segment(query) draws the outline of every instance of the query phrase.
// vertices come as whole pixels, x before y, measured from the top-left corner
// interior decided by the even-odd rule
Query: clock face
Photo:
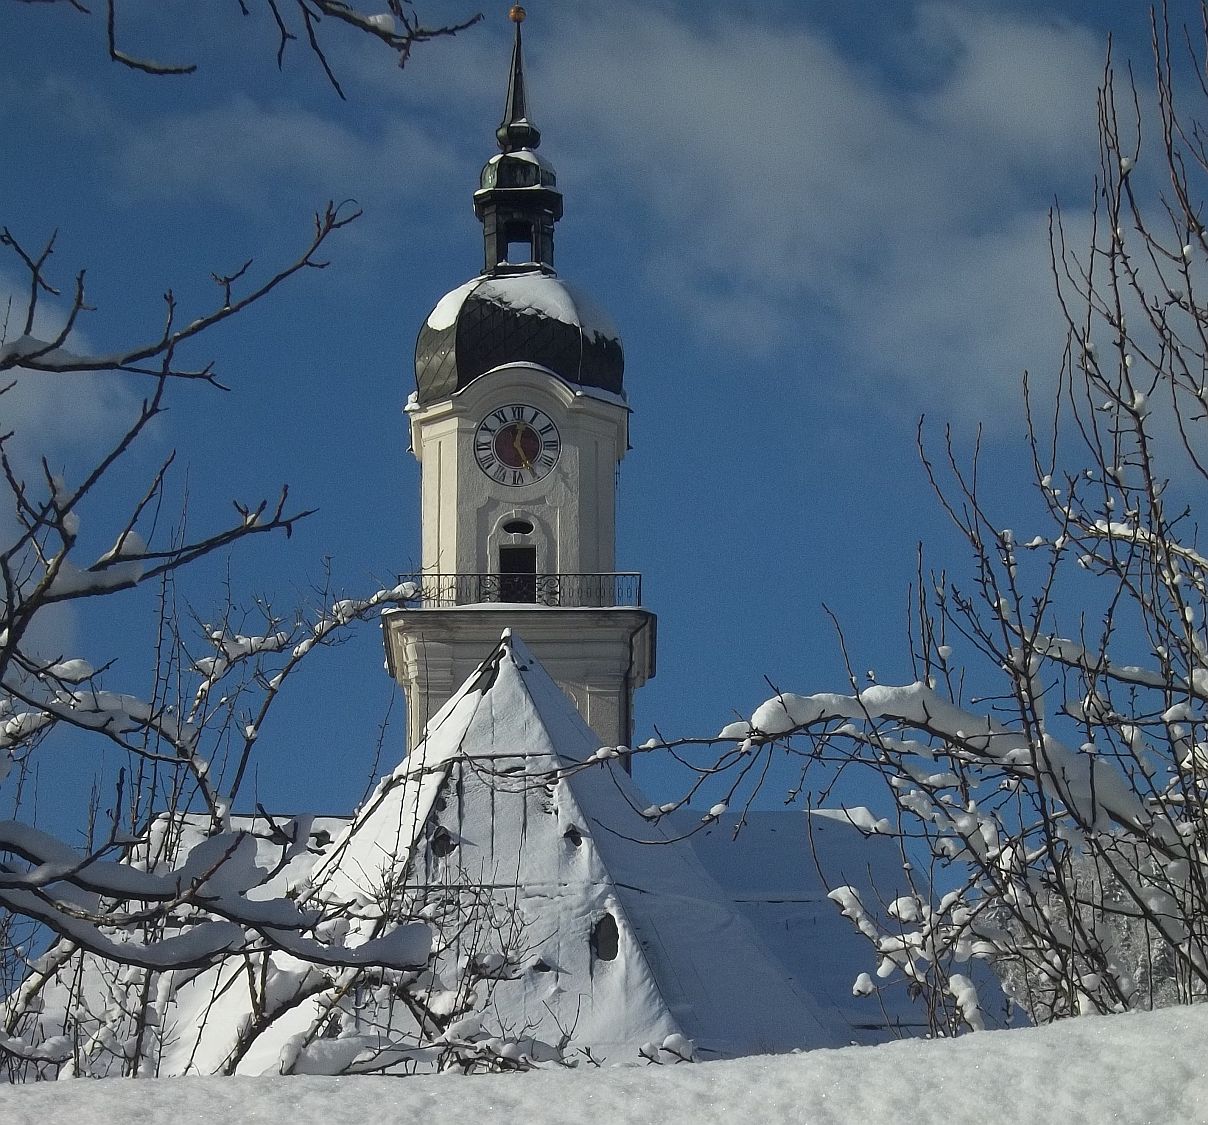
[[[475,458],[482,471],[496,481],[509,486],[520,486],[537,482],[549,474],[556,464],[560,453],[560,436],[552,418],[538,409],[524,404],[509,404],[495,410],[483,419],[476,431],[474,441]]]

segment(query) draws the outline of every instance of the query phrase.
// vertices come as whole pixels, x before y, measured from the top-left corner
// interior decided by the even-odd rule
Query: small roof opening
[[[613,914],[605,912],[596,923],[593,929],[590,941],[592,951],[596,959],[603,961],[610,961],[616,959],[619,949],[619,931]]]

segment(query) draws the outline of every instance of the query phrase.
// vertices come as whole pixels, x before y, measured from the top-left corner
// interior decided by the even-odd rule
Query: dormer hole
[[[608,961],[616,959],[619,949],[619,933],[616,921],[611,913],[604,913],[596,923],[592,932],[590,942],[592,952],[597,960]]]
[[[504,224],[504,249],[503,260],[513,264],[533,262],[537,260],[537,253],[535,243],[535,231],[532,223],[519,221],[510,221]]]
[[[564,837],[573,847],[577,848],[581,846],[583,841],[583,837],[581,832],[577,826],[571,825],[565,830]]]
[[[533,534],[534,529],[534,525],[529,521],[525,519],[514,519],[503,524],[502,531],[507,534],[524,536]]]
[[[430,843],[430,849],[433,855],[440,859],[446,857],[454,851],[456,843],[450,832],[442,826],[433,833]]]

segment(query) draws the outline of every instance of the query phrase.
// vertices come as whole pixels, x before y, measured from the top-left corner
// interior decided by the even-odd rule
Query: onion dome
[[[542,134],[530,120],[520,32],[525,10],[517,4],[511,11],[515,36],[504,116],[496,134],[501,151],[485,164],[474,197],[475,213],[484,226],[484,273],[443,297],[422,327],[416,346],[417,406],[449,397],[480,376],[500,366],[521,361],[544,367],[574,386],[623,396],[623,352],[619,335],[606,314],[582,292],[558,279],[553,267],[554,227],[564,210],[553,166],[537,153]]]
[[[623,351],[619,335],[606,313],[583,292],[546,271],[531,268],[527,271],[479,276],[441,299],[421,329],[416,349],[417,402],[420,406],[451,396],[479,376],[507,363],[524,362],[544,367],[574,386],[623,395]]]

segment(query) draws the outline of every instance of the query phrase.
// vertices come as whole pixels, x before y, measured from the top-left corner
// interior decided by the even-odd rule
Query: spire
[[[502,151],[507,153],[522,149],[535,149],[540,145],[541,133],[528,119],[523,62],[522,34],[521,26],[526,17],[526,10],[517,3],[510,10],[509,17],[515,25],[515,37],[504,116],[496,134]]]
[[[496,132],[501,152],[493,156],[482,170],[479,189],[474,194],[475,213],[484,224],[485,273],[538,270],[553,273],[554,226],[563,214],[563,199],[557,189],[554,168],[535,151],[541,140],[540,131],[529,122],[524,74],[521,25],[526,13],[521,4],[512,5],[509,16],[515,25],[515,37],[504,118]]]

